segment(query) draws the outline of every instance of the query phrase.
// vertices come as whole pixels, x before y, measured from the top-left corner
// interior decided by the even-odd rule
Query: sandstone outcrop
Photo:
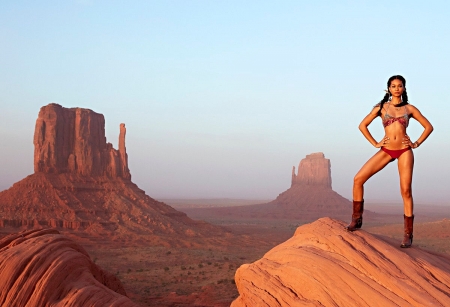
[[[106,143],[105,130],[105,120],[103,115],[88,109],[76,108],[65,108],[60,105],[52,103],[41,108],[36,122],[34,138],[34,168],[35,172],[52,173],[72,173],[87,176],[106,176],[114,178],[119,177],[131,180],[131,175],[129,170],[125,144],[125,124],[120,124],[119,150],[115,150],[110,143]]]
[[[282,193],[274,200],[268,203],[236,207],[220,208],[186,208],[180,209],[191,217],[197,219],[207,219],[213,217],[227,218],[228,217],[249,219],[247,218],[270,219],[294,219],[301,222],[310,222],[318,218],[326,216],[342,219],[348,219],[351,215],[351,202],[332,190],[331,169],[331,165],[330,160],[325,158],[323,153],[312,153],[300,161],[298,169],[298,174],[295,174],[295,166],[292,171],[292,176],[291,187]],[[374,214],[366,210],[365,218],[372,218]]]
[[[276,199],[269,203],[285,214],[285,216],[294,216],[298,218],[312,220],[325,216],[329,216],[337,218],[346,218],[351,211],[351,202],[332,190],[331,167],[330,160],[325,158],[324,153],[312,153],[300,161],[297,175],[295,175],[295,168],[293,169],[291,187],[279,195]]]
[[[77,307],[82,306],[97,306],[138,307],[126,295],[124,288],[118,278],[104,271],[91,261],[90,257],[82,247],[53,229],[40,229],[9,235],[0,240],[0,306],[26,306],[30,307],[55,306]]]
[[[344,230],[345,223],[328,218],[323,218],[311,223],[299,227],[291,239],[275,247],[254,263],[243,265],[236,272],[235,279],[240,296],[232,303],[231,307],[269,306],[273,307],[280,306],[448,306],[450,302],[450,258],[442,255],[432,254],[415,247],[408,249],[402,249],[362,230],[351,233]]]
[[[80,232],[94,236],[105,238],[130,241],[139,240],[150,241],[154,244],[173,245],[196,245],[196,239],[222,237],[227,234],[222,228],[188,218],[186,214],[148,196],[131,181],[125,142],[126,129],[124,124],[120,125],[118,150],[114,149],[111,144],[106,142],[103,114],[99,114],[87,109],[75,108],[68,109],[56,104],[50,104],[41,108],[36,124],[34,137],[35,153],[34,159],[35,173],[14,184],[10,189],[0,192],[0,227],[12,228],[10,232],[16,232],[18,227],[24,229],[28,228],[53,227],[63,230]]]
[[[323,153],[315,153],[308,155],[300,161],[298,168],[298,175],[295,174],[295,167],[293,167],[292,178],[291,186],[298,185],[315,185],[320,186],[331,189],[332,188],[331,181],[331,167],[330,160],[325,158]]]

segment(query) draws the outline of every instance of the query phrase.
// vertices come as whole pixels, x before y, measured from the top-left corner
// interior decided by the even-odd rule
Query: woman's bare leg
[[[388,154],[381,150],[380,150],[366,162],[354,177],[353,192],[353,201],[362,201],[363,199],[364,189],[363,185],[368,179],[381,170],[390,162],[392,158]]]
[[[412,185],[412,181],[414,161],[414,156],[412,150],[403,153],[398,159],[398,168],[400,179],[400,187],[401,195],[403,199],[404,207],[404,214],[409,217],[413,215],[413,208]]]

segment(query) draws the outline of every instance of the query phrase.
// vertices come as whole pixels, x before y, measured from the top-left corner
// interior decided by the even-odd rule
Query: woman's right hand
[[[388,143],[389,145],[390,139],[388,136],[385,136],[380,142],[375,145],[376,148],[379,148],[387,145]]]

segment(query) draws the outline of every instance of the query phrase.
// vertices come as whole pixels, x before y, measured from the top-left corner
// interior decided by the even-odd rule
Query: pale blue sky
[[[357,128],[360,121],[383,96],[386,82],[391,75],[401,74],[406,78],[410,102],[419,108],[435,127],[435,132],[416,152],[414,194],[418,202],[450,202],[448,157],[450,152],[449,105],[450,33],[450,1],[271,1],[94,1],[1,1],[0,6],[0,104],[1,138],[0,191],[33,172],[33,131],[39,108],[53,101],[67,107],[85,107],[105,115],[108,140],[116,147],[120,122],[126,123],[129,163],[134,182],[155,198],[219,197],[272,199],[290,186],[291,168],[309,153],[322,151],[331,160],[333,189],[350,199],[353,175],[376,150],[364,138]],[[366,199],[399,200],[397,166],[391,165],[366,185]],[[369,129],[377,139],[384,134],[378,118]],[[414,141],[422,128],[415,122],[410,125],[409,133]]]

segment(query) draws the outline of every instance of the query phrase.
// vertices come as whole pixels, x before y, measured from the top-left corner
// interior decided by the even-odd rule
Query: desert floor
[[[106,243],[102,246],[85,244],[86,249],[97,264],[104,269],[117,275],[124,285],[130,298],[143,306],[228,306],[238,295],[234,282],[235,271],[241,264],[253,262],[261,258],[267,251],[291,237],[297,227],[303,223],[298,221],[267,221],[249,220],[243,221],[221,220],[216,217],[211,217],[208,222],[228,227],[237,237],[245,239],[246,244],[230,242],[221,246],[206,246],[202,249],[175,248],[146,246],[120,247]],[[414,247],[450,255],[450,207],[417,205],[414,243]],[[386,220],[381,222],[368,222],[364,230],[400,243],[403,231],[402,207],[398,204],[369,204],[365,207],[375,212],[388,214]],[[163,200],[178,210],[197,206],[202,207],[251,204],[259,201],[225,200]]]
[[[297,227],[308,221],[284,220],[225,220],[212,216],[205,221],[227,227],[235,236],[219,246],[206,245],[202,248],[174,248],[158,246],[127,246],[105,240],[93,242],[87,239],[75,238],[88,252],[95,263],[105,270],[114,274],[121,280],[130,298],[135,302],[143,306],[228,306],[238,295],[234,280],[235,271],[240,265],[258,260],[270,249],[292,237]],[[416,218],[413,247],[450,255],[450,206],[436,206],[416,205],[415,214]],[[403,230],[403,214],[401,204],[387,204],[367,203],[365,209],[385,214],[387,218],[375,221],[365,221],[363,229],[378,236],[395,245],[401,242]],[[265,202],[260,200],[253,201],[231,200],[163,200],[168,204],[181,211],[185,208],[195,207],[202,208],[214,206],[241,205]],[[2,229],[0,236],[7,234]]]

